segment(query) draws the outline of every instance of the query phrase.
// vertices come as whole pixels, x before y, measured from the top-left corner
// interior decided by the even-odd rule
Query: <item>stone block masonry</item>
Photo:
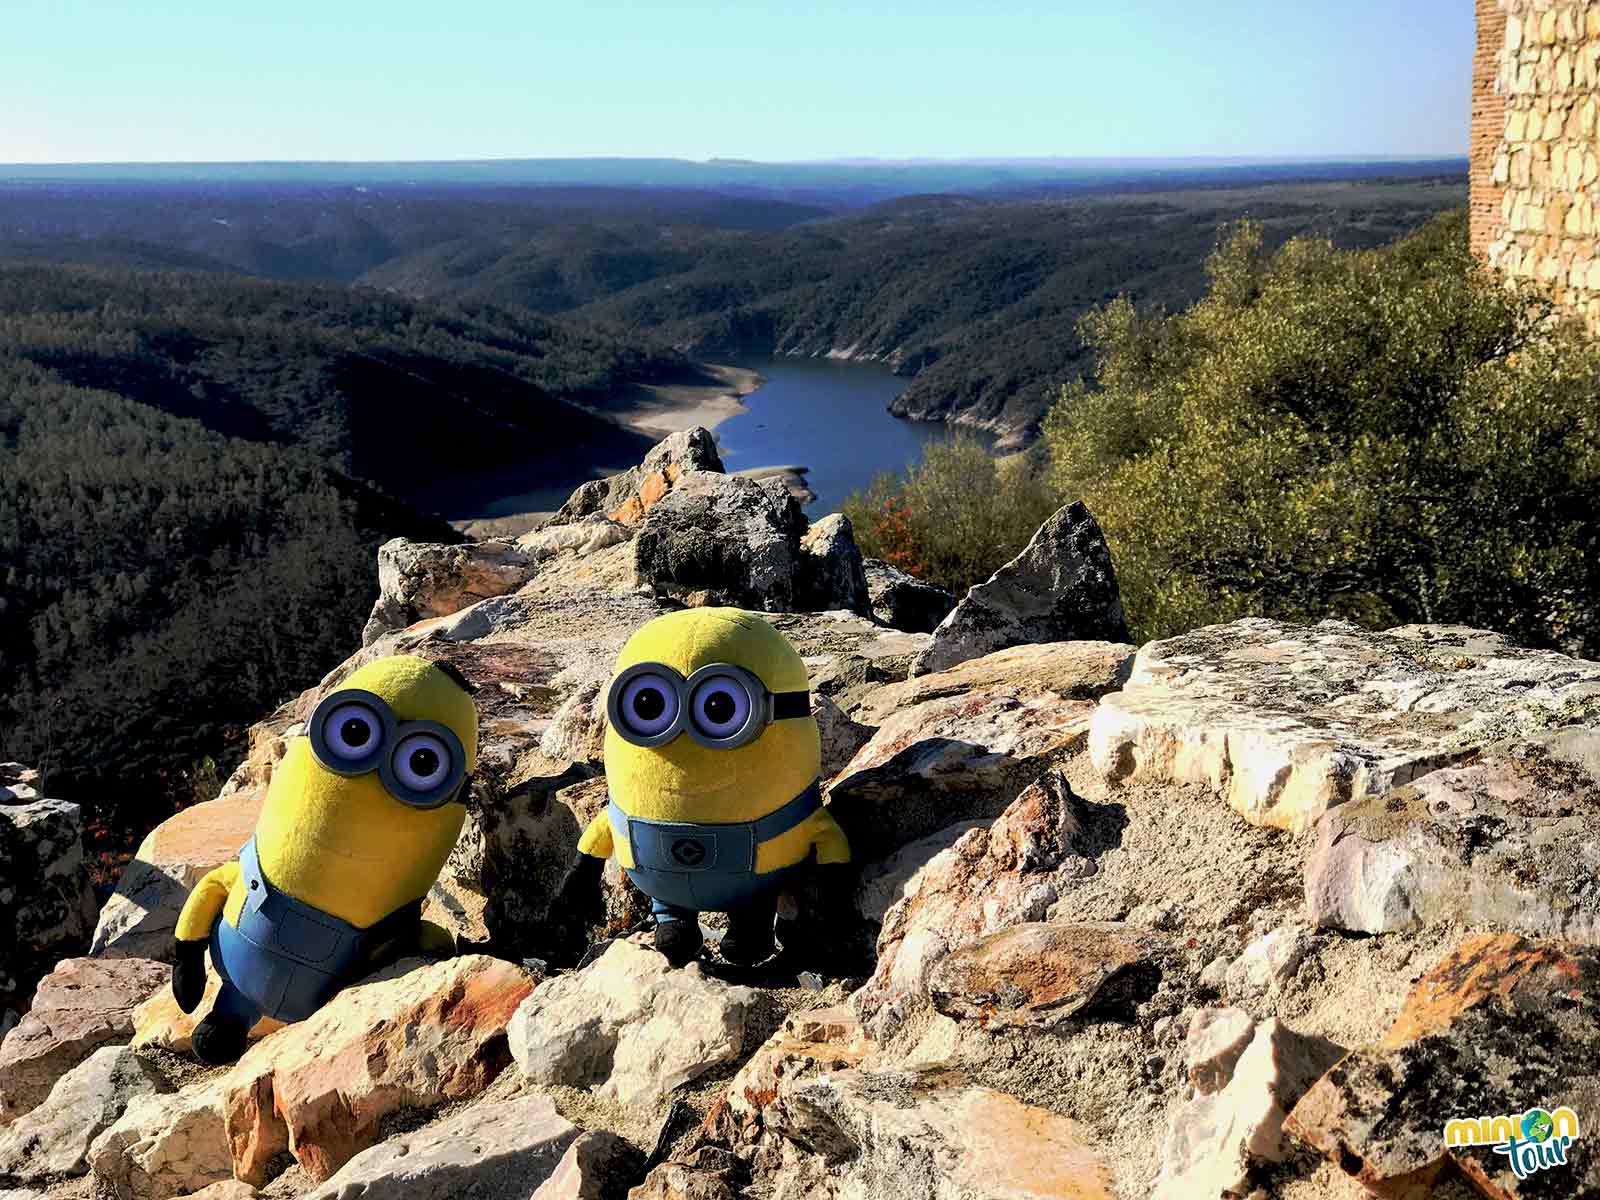
[[[1491,268],[1510,279],[1535,281],[1544,286],[1563,309],[1583,317],[1592,330],[1600,330],[1600,258],[1595,251],[1600,229],[1600,142],[1597,138],[1597,117],[1600,113],[1600,3],[1576,4],[1537,0],[1477,0],[1477,52],[1474,64],[1471,147],[1471,236],[1473,248]]]

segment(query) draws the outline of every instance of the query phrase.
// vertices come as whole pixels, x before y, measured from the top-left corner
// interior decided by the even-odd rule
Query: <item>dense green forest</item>
[[[448,539],[452,531],[326,468],[306,452],[226,436],[111,392],[72,386],[59,374],[8,352],[0,355],[0,585],[0,754],[42,766],[52,789],[87,802],[100,819],[142,829],[184,790],[183,773],[204,756],[226,757],[243,726],[317,677],[347,653],[375,595],[373,547],[396,533]]]
[[[469,475],[512,463],[531,463],[580,483],[585,461],[628,461],[648,443],[581,407],[634,380],[668,377],[690,369],[676,353],[622,341],[591,326],[487,306],[424,303],[370,289],[277,283],[214,273],[68,268],[41,264],[0,266],[0,349],[48,368],[70,383],[110,390],[176,415],[193,417],[217,432],[304,448],[321,462],[413,501],[435,500],[451,475]]]
[[[1299,237],[1273,251],[1256,224],[1239,225],[1208,260],[1205,296],[1178,312],[1143,311],[1121,298],[1088,315],[1081,332],[1096,361],[1090,381],[1058,389],[1041,446],[999,465],[958,446],[938,448],[906,478],[884,478],[846,505],[865,549],[919,567],[957,587],[978,581],[1022,547],[1035,529],[1041,488],[1053,503],[1082,498],[1107,532],[1134,637],[1148,640],[1251,614],[1310,623],[1332,615],[1378,629],[1411,622],[1459,623],[1501,631],[1520,643],[1600,658],[1600,349],[1576,321],[1553,322],[1549,299],[1531,290],[1509,290],[1482,270],[1468,251],[1465,211],[1454,211],[1381,250],[1344,251],[1325,239]]]
[[[580,406],[632,380],[686,369],[676,354],[633,348],[587,326],[482,306],[437,306],[361,289],[259,281],[231,275],[0,264],[0,680],[0,756],[38,763],[62,792],[92,802],[109,821],[134,830],[188,791],[182,775],[207,755],[227,761],[231,736],[349,654],[376,593],[375,548],[396,533],[448,540],[454,531],[415,508],[448,490],[452,476],[510,462],[547,463],[551,474],[583,480],[587,461],[638,458],[649,440],[617,428]]]

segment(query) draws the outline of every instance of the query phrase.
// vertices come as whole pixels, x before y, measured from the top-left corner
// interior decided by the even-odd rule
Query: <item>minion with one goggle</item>
[[[732,963],[754,963],[773,953],[776,899],[784,879],[815,852],[818,863],[849,862],[848,842],[822,803],[820,788],[820,735],[810,709],[806,667],[797,652],[771,624],[755,614],[729,608],[699,608],[661,616],[636,631],[621,651],[607,695],[604,758],[610,803],[582,834],[576,866],[562,892],[596,886],[602,861],[614,854],[631,881],[652,898],[656,945],[677,966],[694,958],[701,948],[700,911],[725,911],[729,922],[719,950]]]
[[[477,752],[477,713],[466,681],[453,667],[410,656],[394,656],[370,662],[315,707],[302,737],[293,738],[272,779],[253,835],[236,860],[208,873],[189,895],[177,924],[173,993],[183,1012],[194,1011],[205,992],[205,950],[223,983],[210,1010],[193,1032],[196,1057],[211,1063],[231,1061],[242,1052],[250,1028],[263,1016],[293,1022],[309,1016],[343,986],[387,960],[411,951],[448,955],[454,948],[448,932],[420,919],[421,904],[459,836]]]

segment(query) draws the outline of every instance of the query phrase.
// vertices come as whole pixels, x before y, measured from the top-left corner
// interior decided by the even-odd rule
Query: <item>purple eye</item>
[[[417,733],[406,737],[398,743],[391,760],[395,776],[402,785],[417,792],[427,792],[441,784],[450,773],[453,764],[451,752],[443,740],[433,734]]]
[[[741,682],[730,676],[714,676],[697,685],[691,698],[691,718],[697,730],[709,738],[718,739],[728,738],[737,733],[747,724],[752,708],[752,699]]]
[[[378,715],[365,705],[353,702],[340,705],[330,713],[323,727],[325,744],[332,754],[343,761],[354,762],[370,757],[382,737],[383,725]]]
[[[662,733],[672,726],[678,714],[677,690],[669,680],[659,674],[645,673],[632,678],[624,687],[617,713],[629,732],[648,738]]]

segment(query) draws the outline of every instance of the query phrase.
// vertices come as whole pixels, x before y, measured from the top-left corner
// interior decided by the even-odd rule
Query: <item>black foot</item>
[[[654,936],[656,949],[663,953],[674,967],[682,967],[694,959],[699,953],[703,943],[703,936],[697,921],[690,918],[657,923]]]
[[[210,1065],[221,1065],[236,1061],[244,1052],[249,1028],[232,1021],[219,1020],[213,1015],[201,1021],[194,1030],[192,1041],[194,1055],[201,1061]]]

